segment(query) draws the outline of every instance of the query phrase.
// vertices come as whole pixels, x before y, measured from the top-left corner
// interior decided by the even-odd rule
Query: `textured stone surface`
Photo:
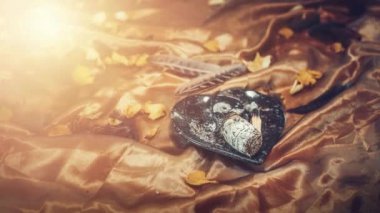
[[[197,95],[186,97],[174,106],[171,114],[172,124],[172,133],[177,136],[177,141],[184,142],[188,142],[207,150],[242,161],[258,164],[262,163],[269,152],[279,139],[285,124],[285,120],[281,104],[277,98],[263,95],[252,90],[248,90],[236,88],[222,91],[212,95]],[[238,115],[249,122],[253,114],[259,112],[260,112],[262,139],[263,144],[259,151],[251,157],[237,151],[228,144],[220,133],[220,130],[226,119],[232,114]]]

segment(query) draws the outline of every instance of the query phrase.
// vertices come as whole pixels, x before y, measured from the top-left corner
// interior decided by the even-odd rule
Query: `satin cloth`
[[[175,88],[190,79],[176,76],[161,68],[149,64],[143,67],[127,68],[120,66],[112,67],[98,74],[93,84],[82,86],[73,83],[69,71],[72,67],[67,61],[79,61],[75,49],[62,59],[49,63],[26,56],[22,58],[3,52],[2,64],[6,68],[15,70],[13,80],[2,80],[0,87],[0,102],[13,111],[12,119],[0,125],[0,212],[377,212],[380,208],[380,94],[379,41],[380,12],[378,4],[371,4],[364,15],[352,18],[345,5],[312,6],[290,11],[297,3],[237,3],[232,5],[206,24],[201,24],[216,10],[203,1],[186,1],[159,0],[142,2],[139,6],[143,8],[152,8],[158,12],[130,24],[125,29],[125,36],[133,35],[142,41],[153,40],[172,45],[168,51],[173,54],[181,53],[190,57],[211,61],[221,60],[222,55],[237,54],[248,60],[253,58],[257,51],[264,55],[272,55],[274,63],[270,68],[235,78],[206,93],[233,87],[245,87],[281,97],[286,111],[286,126],[282,137],[261,166],[250,165],[176,142],[170,136],[170,109],[181,98],[174,94]],[[292,20],[314,14],[348,23],[352,28],[362,36],[361,41],[353,41],[343,53],[334,53],[327,45],[301,32],[296,32],[292,38],[285,40],[276,32]],[[119,99],[126,94],[131,94],[140,102],[163,103],[166,108],[166,116],[153,122],[142,113],[127,121],[126,126],[118,129],[99,128],[98,124],[111,116]],[[300,67],[306,66],[323,73],[323,77],[313,86],[295,95],[290,95],[289,90]],[[219,54],[207,54],[201,43],[224,32],[233,36],[233,42]],[[331,99],[307,113],[291,113],[292,109],[308,105],[335,85],[350,85]],[[183,180],[192,170],[204,170],[208,179],[218,182],[201,186],[190,186]],[[160,51],[160,47],[128,46],[119,48],[124,53],[147,53]],[[71,134],[60,136],[48,136],[50,127],[62,124],[71,127]],[[99,111],[89,118],[80,118],[80,112],[91,104],[99,106]],[[159,127],[158,133],[151,139],[146,138],[147,131],[155,127]],[[335,8],[342,13],[329,13],[327,8]]]

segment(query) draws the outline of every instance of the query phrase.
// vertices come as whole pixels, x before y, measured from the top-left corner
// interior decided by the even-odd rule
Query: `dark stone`
[[[232,158],[242,161],[261,165],[272,148],[277,143],[281,136],[285,124],[285,120],[281,102],[277,98],[261,94],[251,90],[236,88],[222,91],[212,95],[195,95],[187,97],[178,102],[173,108],[171,114],[171,130],[177,141],[191,143],[201,148]],[[253,113],[257,112],[258,108],[260,109],[261,127],[263,144],[257,154],[251,157],[241,154],[224,141],[223,137],[220,135],[219,131],[224,121],[231,113],[240,115],[243,118],[250,122]]]

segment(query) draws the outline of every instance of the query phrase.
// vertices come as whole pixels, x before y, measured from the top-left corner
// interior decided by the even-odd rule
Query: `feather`
[[[235,64],[224,67],[222,67],[221,71],[214,73],[210,73],[196,78],[187,83],[184,84],[180,86],[176,89],[176,94],[179,95],[186,95],[207,89],[207,88],[211,88],[223,83],[228,80],[234,77],[239,76],[246,73],[247,71],[246,66],[242,64]]]
[[[196,77],[200,75],[203,75],[211,73],[216,73],[221,71],[222,67],[218,65],[202,62],[197,61],[189,59],[186,59],[174,56],[166,55],[156,55],[151,57],[150,62],[157,65],[167,67],[171,69],[170,71],[175,74],[180,76],[189,77]]]

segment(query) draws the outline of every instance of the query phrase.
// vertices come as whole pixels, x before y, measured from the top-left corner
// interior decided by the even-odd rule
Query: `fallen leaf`
[[[147,54],[143,54],[139,55],[133,55],[129,57],[129,63],[130,61],[129,65],[139,66],[143,66],[147,64],[148,62],[149,55]]]
[[[71,135],[72,133],[70,128],[66,125],[60,124],[61,125],[56,125],[50,128],[48,132],[48,136],[54,137],[55,136]]]
[[[158,132],[159,128],[160,127],[156,126],[155,127],[148,129],[144,136],[144,139],[152,139]]]
[[[10,109],[4,106],[0,106],[0,122],[6,122],[11,120],[13,116],[13,111]]]
[[[112,57],[108,57],[105,59],[105,63],[109,65],[113,65],[120,64],[127,66],[131,63],[130,62],[128,58],[127,57],[120,54],[116,52],[113,52],[111,56]]]
[[[120,115],[124,116],[129,119],[129,118],[133,118],[135,116],[141,111],[142,107],[142,105],[129,93],[125,93],[120,99],[115,108],[115,109]]]
[[[149,55],[147,54],[143,54],[139,56],[135,64],[137,66],[143,66],[147,64],[148,62]]]
[[[322,74],[321,72],[307,69],[303,69],[305,70],[302,70],[298,73],[297,80],[299,82],[303,85],[306,86],[310,86],[315,84],[318,78],[319,80],[322,76]]]
[[[295,80],[290,90],[290,94],[293,95],[301,91],[304,87],[303,85],[296,80]]]
[[[217,183],[216,181],[208,180],[204,171],[197,170],[193,170],[195,171],[190,172],[187,176],[185,180],[189,185],[197,186],[202,185],[209,183]]]
[[[95,76],[95,72],[91,71],[91,70],[89,67],[81,65],[78,65],[74,70],[72,74],[72,77],[75,82],[81,85],[86,85],[91,84],[94,82]]]
[[[299,72],[296,79],[293,84],[289,92],[289,93],[293,95],[299,92],[306,86],[311,86],[315,84],[316,84],[318,78],[319,80],[322,76],[322,74],[321,72],[308,69],[304,69]]]
[[[336,42],[331,45],[331,49],[336,53],[339,53],[344,51],[345,49],[340,42]]]
[[[220,50],[220,49],[218,41],[214,40],[210,40],[203,44],[203,45],[206,49],[212,52],[219,52]]]
[[[127,105],[123,113],[123,116],[124,114],[126,118],[132,118],[140,112],[142,108],[142,105],[138,103],[134,103],[136,104],[128,105]]]
[[[280,35],[287,39],[291,38],[294,34],[294,31],[291,29],[287,27],[284,27],[280,29],[278,33],[280,34],[278,35]]]
[[[148,118],[152,120],[156,120],[166,115],[165,106],[162,104],[153,104],[148,102],[148,103],[145,104],[144,107],[143,111],[148,114]]]
[[[270,66],[271,61],[271,57],[270,55],[262,57],[260,54],[260,53],[257,52],[254,60],[247,63],[247,67],[250,72],[254,72],[262,69],[267,68]]]

